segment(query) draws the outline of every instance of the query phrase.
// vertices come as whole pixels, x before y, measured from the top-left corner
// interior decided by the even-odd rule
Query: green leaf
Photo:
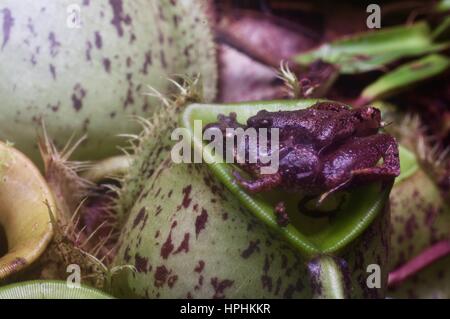
[[[439,39],[439,38],[443,39],[446,37],[448,38],[450,31],[450,16],[448,16],[433,30],[433,34],[432,35],[433,39]]]
[[[221,159],[202,143],[201,137],[194,133],[194,120],[201,120],[203,126],[216,121],[219,114],[228,114],[236,111],[238,122],[245,122],[247,118],[254,115],[261,110],[273,111],[302,109],[311,106],[319,100],[306,100],[272,101],[229,104],[190,104],[182,115],[181,124],[188,129],[196,150],[202,152],[203,159],[207,162],[211,170],[220,181],[239,199],[242,204],[269,227],[279,233],[302,253],[307,256],[313,256],[324,253],[333,253],[345,247],[367,228],[382,209],[389,195],[390,187],[383,188],[380,183],[369,184],[353,190],[348,194],[348,199],[341,207],[335,217],[312,218],[296,212],[296,208],[301,196],[291,196],[287,199],[285,194],[278,192],[272,192],[268,194],[249,194],[235,182],[232,172],[236,167],[226,163],[221,163]],[[281,227],[277,224],[273,206],[282,199],[285,203],[292,222],[286,227]]]
[[[440,12],[444,12],[450,10],[450,0],[442,0],[437,3],[436,3],[435,7],[435,11]]]
[[[0,299],[111,299],[112,297],[98,290],[84,286],[70,288],[65,281],[55,281],[37,280],[35,281],[22,282],[2,287],[0,287]]]
[[[419,169],[419,165],[417,161],[417,159],[413,153],[404,147],[400,145],[399,146],[399,154],[401,161],[400,166],[400,170],[401,170],[400,174],[396,179],[394,185],[396,185],[411,176]]]
[[[417,83],[435,76],[445,71],[450,65],[450,61],[447,57],[437,54],[433,54],[403,65],[388,73],[382,76],[362,91],[361,95],[361,99],[367,103],[377,99],[383,99],[408,88]]]
[[[408,26],[400,26],[389,28],[384,28],[379,31],[372,31],[350,36],[328,43],[322,45],[316,49],[296,56],[293,60],[300,64],[307,65],[319,59],[329,63],[335,64],[340,67],[341,73],[348,74],[360,73],[378,69],[400,58],[411,57],[438,51],[448,47],[449,43],[432,43],[432,35],[429,27],[425,22],[421,22]]]

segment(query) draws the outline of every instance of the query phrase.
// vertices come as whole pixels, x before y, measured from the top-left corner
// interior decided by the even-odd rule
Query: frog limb
[[[281,184],[282,178],[279,173],[263,175],[253,181],[245,179],[237,172],[235,171],[233,174],[239,184],[247,190],[253,193],[267,191],[274,188]]]
[[[395,139],[387,135],[381,135],[380,139],[384,140],[384,143],[380,143],[382,149],[380,150],[381,156],[383,159],[383,164],[380,166],[376,166],[372,167],[353,170],[351,171],[352,176],[358,176],[370,179],[371,178],[394,178],[399,175],[400,171],[400,166],[398,150]]]

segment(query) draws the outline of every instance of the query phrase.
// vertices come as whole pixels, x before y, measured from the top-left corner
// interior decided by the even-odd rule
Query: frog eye
[[[271,126],[272,122],[272,120],[268,118],[264,118],[264,117],[266,114],[261,111],[256,115],[257,116],[251,117],[247,120],[247,125],[253,127],[266,127]]]
[[[260,125],[265,126],[270,126],[272,123],[272,121],[268,119],[263,119],[260,123]]]

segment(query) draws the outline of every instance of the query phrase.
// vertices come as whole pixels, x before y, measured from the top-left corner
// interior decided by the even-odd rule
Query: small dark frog
[[[226,128],[255,128],[257,131],[262,128],[277,128],[279,133],[279,166],[277,172],[270,174],[260,174],[260,168],[265,165],[258,160],[254,163],[246,162],[238,165],[254,178],[250,180],[244,179],[236,171],[235,175],[238,183],[250,192],[259,192],[268,191],[275,188],[280,188],[290,192],[297,192],[307,196],[320,196],[319,202],[331,194],[355,184],[381,180],[391,181],[400,174],[400,166],[397,141],[389,135],[378,132],[382,125],[380,111],[372,107],[364,107],[353,109],[339,103],[325,102],[320,102],[306,109],[300,110],[271,112],[263,110],[247,120],[247,125],[242,125],[236,122],[236,115],[231,113],[228,117],[223,115],[219,116],[218,122],[207,126],[219,129],[224,132]],[[259,147],[259,143],[255,145],[245,145],[246,152]],[[281,208],[285,205],[278,205],[277,213],[284,216]]]

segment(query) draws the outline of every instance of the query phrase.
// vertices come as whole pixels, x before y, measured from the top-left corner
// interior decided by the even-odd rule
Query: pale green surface
[[[18,283],[0,287],[0,299],[112,299],[112,297],[98,290],[89,287],[83,286],[79,288],[74,287],[70,288],[65,281],[51,281],[39,280],[37,281],[31,281]]]
[[[14,142],[16,146],[34,160],[39,157],[36,142],[40,119],[44,120],[50,138],[54,138],[58,147],[63,146],[72,134],[79,137],[86,133],[89,138],[77,148],[76,157],[91,160],[119,153],[117,146],[125,141],[116,134],[139,132],[140,126],[131,119],[131,115],[149,116],[160,104],[158,100],[144,94],[150,92],[149,85],[164,94],[169,93],[171,85],[168,79],[178,74],[192,74],[201,73],[204,79],[205,99],[210,100],[215,96],[217,77],[214,45],[207,21],[198,1],[178,1],[175,7],[170,0],[155,1],[145,0],[121,1],[123,8],[119,20],[129,16],[131,23],[121,21],[120,28],[112,24],[114,18],[113,9],[109,0],[96,0],[84,5],[82,0],[3,0],[0,4],[0,12],[6,8],[10,11],[14,23],[10,29],[9,38],[0,51],[0,95],[2,99],[0,106],[0,139]],[[68,14],[66,10],[72,4],[79,4],[82,24],[81,28],[67,28]],[[81,108],[77,111],[74,107],[73,97],[79,98],[83,95],[82,88],[84,92]],[[96,44],[96,33],[101,37],[101,46]],[[105,59],[110,60],[110,72],[105,66]],[[0,28],[0,39],[5,39],[4,29]],[[174,16],[178,16],[178,25],[174,26]],[[152,59],[151,64],[145,62],[147,56]],[[55,78],[52,74],[51,67],[55,72]]]

